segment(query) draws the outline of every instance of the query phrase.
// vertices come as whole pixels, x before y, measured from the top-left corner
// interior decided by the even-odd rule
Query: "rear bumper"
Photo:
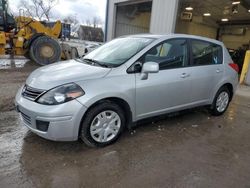
[[[59,105],[50,106],[46,105],[42,105],[24,98],[21,95],[20,89],[16,96],[16,103],[17,109],[20,115],[23,126],[24,125],[36,134],[42,137],[50,140],[59,141],[73,141],[78,139],[79,128],[81,123],[82,118],[87,109],[87,108],[80,103],[76,99],[69,102]],[[38,125],[38,121],[46,122],[47,129],[41,130]]]

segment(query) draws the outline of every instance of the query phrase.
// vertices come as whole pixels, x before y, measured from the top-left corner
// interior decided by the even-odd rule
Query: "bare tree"
[[[24,10],[27,15],[33,18],[35,18],[39,20],[45,20],[49,21],[51,17],[51,11],[53,7],[57,4],[58,0],[21,0],[20,3],[20,7]]]
[[[72,24],[77,24],[78,22],[79,21],[75,19],[72,15],[69,15],[63,19],[64,24],[65,23]]]
[[[87,26],[91,26],[91,22],[90,19],[86,19],[86,21],[85,21]]]
[[[101,18],[96,16],[94,16],[92,22],[94,28],[99,27],[102,23]]]
[[[89,18],[85,20],[85,25],[96,28],[96,27],[100,27],[103,23],[100,17],[95,16],[91,19],[89,19]]]

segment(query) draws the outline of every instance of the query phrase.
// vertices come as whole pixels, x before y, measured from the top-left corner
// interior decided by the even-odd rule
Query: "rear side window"
[[[191,50],[192,48],[193,64],[194,65],[198,66],[201,65],[207,65],[218,64],[222,64],[223,61],[222,48],[221,46],[216,44],[204,41],[198,40],[192,40],[191,45],[192,45]]]

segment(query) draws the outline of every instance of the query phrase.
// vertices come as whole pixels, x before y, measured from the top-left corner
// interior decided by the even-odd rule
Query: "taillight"
[[[238,65],[234,63],[230,63],[229,66],[234,69],[238,74],[239,71],[239,66]]]

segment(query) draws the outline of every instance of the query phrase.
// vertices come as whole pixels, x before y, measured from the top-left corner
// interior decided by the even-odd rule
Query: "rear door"
[[[200,104],[208,102],[213,91],[213,89],[222,78],[224,70],[223,67],[223,53],[222,48],[220,45],[201,40],[196,40],[192,39],[190,42],[191,68],[190,66],[191,72],[191,102]]]

